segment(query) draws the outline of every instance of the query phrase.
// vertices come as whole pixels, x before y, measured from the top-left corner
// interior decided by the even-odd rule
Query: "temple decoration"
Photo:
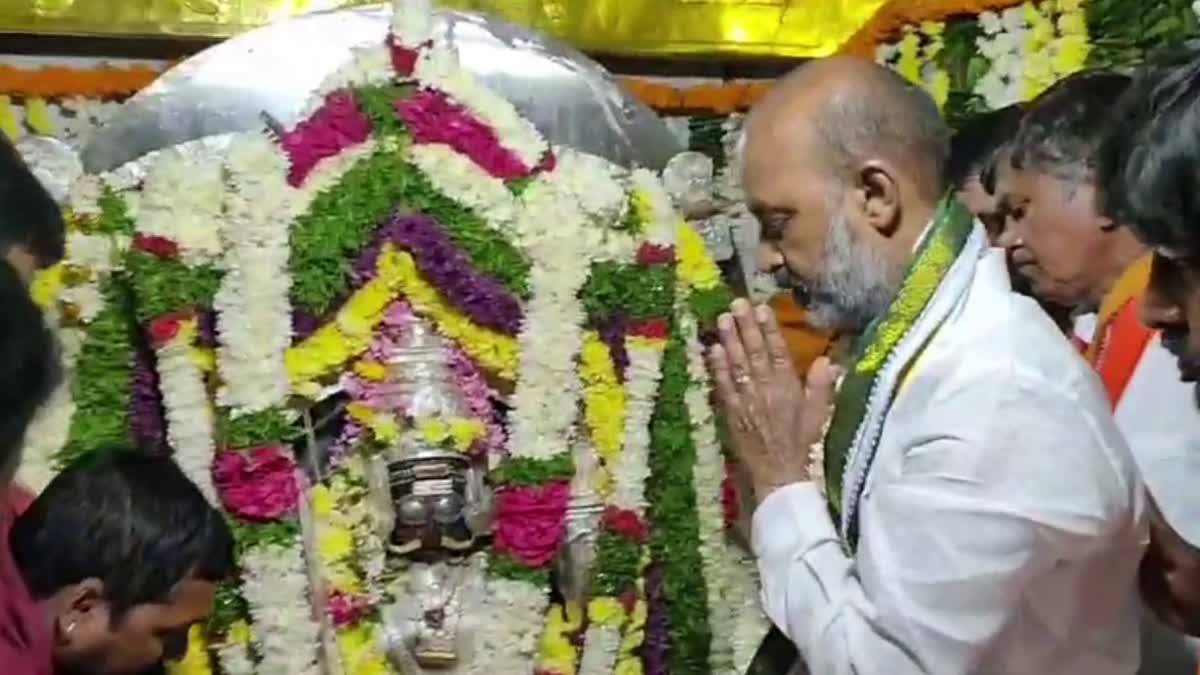
[[[35,291],[64,338],[70,375],[29,438],[26,460],[35,483],[66,461],[123,445],[166,448],[233,525],[241,559],[238,579],[222,585],[212,620],[192,637],[186,671],[268,675],[427,673],[738,673],[767,627],[757,608],[752,564],[729,534],[739,504],[719,441],[703,359],[704,341],[732,298],[709,249],[729,255],[730,234],[701,235],[678,214],[659,175],[549,142],[536,125],[459,63],[458,53],[436,37],[428,2],[397,2],[388,24],[323,79],[294,122],[264,115],[259,127],[168,145],[111,170],[83,174],[66,192],[70,227],[66,261],[38,277]],[[714,215],[710,166],[684,157],[672,182],[677,197],[694,215]]]
[[[732,3],[722,0],[562,0],[547,3],[542,0],[445,0],[437,6],[489,13],[551,35],[578,48],[596,52],[656,55],[685,54],[756,56],[812,57],[831,55],[873,17],[886,0],[843,0],[832,7],[827,3],[797,3],[780,0],[761,0],[751,3]],[[372,4],[361,0],[195,0],[168,4],[151,0],[124,0],[120,3],[57,0],[53,2],[9,3],[0,8],[0,31],[117,36],[155,35],[226,36],[276,20],[316,10]]]

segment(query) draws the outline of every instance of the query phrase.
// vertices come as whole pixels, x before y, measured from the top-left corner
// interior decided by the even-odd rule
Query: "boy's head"
[[[104,675],[141,672],[159,661],[183,656],[190,626],[206,618],[212,607],[216,583],[233,574],[234,546],[229,526],[170,458],[145,456],[117,449],[94,460],[73,465],[58,475],[14,524],[9,538],[13,556],[31,594],[45,606],[54,627],[56,672]]]
[[[8,486],[20,462],[20,453],[26,430],[38,409],[48,399],[62,375],[57,345],[38,308],[29,296],[28,290],[12,265],[0,259],[0,336],[0,489]]]
[[[61,259],[64,253],[65,227],[60,208],[43,185],[31,171],[7,137],[0,133],[0,256],[7,260],[27,283],[37,269],[51,265]]]

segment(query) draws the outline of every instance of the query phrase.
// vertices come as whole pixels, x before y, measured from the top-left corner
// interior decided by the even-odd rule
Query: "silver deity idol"
[[[442,339],[421,321],[412,324],[388,362],[388,407],[406,421],[405,430],[375,465],[375,485],[386,488],[391,508],[388,536],[390,553],[398,555],[465,552],[471,549],[478,537],[490,528],[491,496],[484,483],[481,463],[453,447],[430,443],[416,427],[423,422],[437,419],[446,423],[465,417],[461,396],[450,368],[448,352]],[[386,479],[377,475],[386,472]]]

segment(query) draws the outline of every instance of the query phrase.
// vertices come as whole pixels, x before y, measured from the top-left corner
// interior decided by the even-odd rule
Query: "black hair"
[[[64,254],[65,244],[65,225],[60,207],[44,186],[29,168],[7,137],[0,133],[0,256],[16,245],[26,247],[42,267],[60,261]]]
[[[125,448],[113,448],[77,462],[58,474],[27,510],[16,519],[10,534],[11,552],[33,597],[45,599],[64,587],[93,578],[103,581],[103,596],[110,605],[112,619],[117,622],[131,607],[163,601],[180,582],[190,578],[216,582],[229,578],[234,568],[234,541],[228,524],[170,457],[144,454]]]
[[[59,349],[55,340],[40,310],[32,300],[24,283],[12,265],[0,256],[0,312],[4,312],[0,324],[0,487],[19,463],[21,449],[26,431],[37,411],[46,402],[62,377]]]
[[[1090,181],[1094,178],[1100,145],[1115,114],[1116,102],[1129,89],[1131,78],[1123,74],[1101,71],[1080,71],[1054,84],[1029,104],[1012,145],[1011,164],[1018,169],[1035,169],[1075,183]]]
[[[938,199],[945,190],[944,169],[949,151],[950,132],[935,102],[927,92],[890,69],[871,64],[862,74],[865,80],[854,90],[830,100],[815,121],[817,131],[832,162],[844,171],[856,168],[862,159],[871,155],[881,155],[915,169],[919,185],[929,198]]]
[[[946,166],[947,181],[954,187],[960,189],[973,177],[977,177],[989,192],[994,191],[994,162],[998,153],[1012,141],[1020,125],[1023,109],[1020,104],[1015,104],[973,116],[957,129],[951,138],[949,157]]]
[[[1099,154],[1097,174],[1101,206],[1107,216],[1131,229],[1144,242],[1153,247],[1163,247],[1193,256],[1200,252],[1200,41],[1192,41],[1180,48],[1159,54],[1139,72],[1132,88],[1122,99],[1119,107],[1120,123],[1110,127]]]

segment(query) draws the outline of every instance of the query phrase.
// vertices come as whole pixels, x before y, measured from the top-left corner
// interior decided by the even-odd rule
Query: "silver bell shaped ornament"
[[[372,464],[371,488],[378,508],[383,514],[378,523],[391,555],[466,553],[474,546],[478,537],[490,531],[493,497],[484,480],[485,468],[481,462],[446,444],[431,443],[415,425],[432,421],[446,423],[463,418],[465,407],[453,375],[445,342],[423,322],[414,322],[387,363],[388,405],[406,424],[397,441],[383,451]]]

